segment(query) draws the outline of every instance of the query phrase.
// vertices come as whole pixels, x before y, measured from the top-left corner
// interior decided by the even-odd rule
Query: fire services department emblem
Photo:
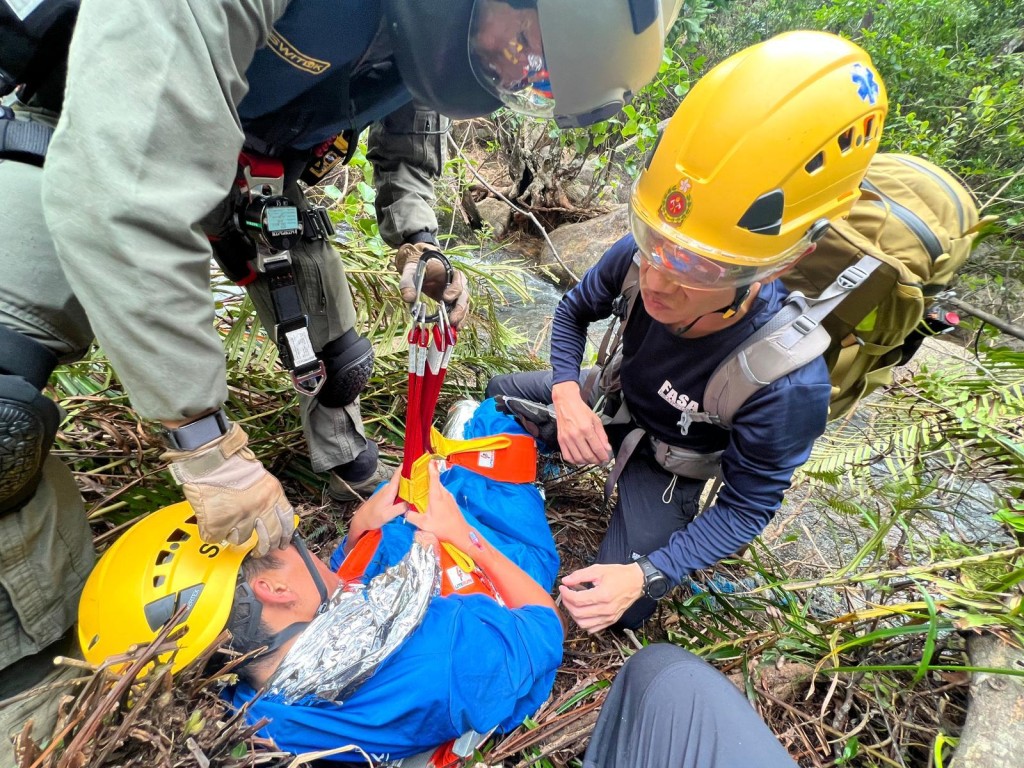
[[[691,184],[690,180],[684,178],[668,190],[663,200],[660,210],[662,218],[668,223],[674,225],[680,225],[690,213],[692,202],[690,192]]]

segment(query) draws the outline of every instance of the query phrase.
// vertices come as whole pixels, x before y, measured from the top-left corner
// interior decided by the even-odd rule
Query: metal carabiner
[[[417,299],[410,308],[410,312],[414,320],[420,322],[437,322],[440,315],[440,308],[447,303],[439,300],[439,310],[431,314],[426,314],[426,305],[421,299],[427,268],[426,264],[431,259],[439,260],[445,269],[446,277],[445,287],[449,286],[454,278],[454,270],[450,262],[444,254],[437,250],[432,250],[422,253],[414,275],[414,283]],[[454,308],[454,302],[445,309],[448,310]],[[447,317],[447,310],[444,316]]]

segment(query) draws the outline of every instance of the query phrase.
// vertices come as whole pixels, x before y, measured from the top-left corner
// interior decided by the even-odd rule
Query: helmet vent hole
[[[875,128],[875,118],[872,116],[866,119],[864,123],[864,135],[867,141],[873,139],[875,136],[874,132]]]
[[[179,528],[178,528],[167,537],[167,542],[178,542],[190,540],[191,535],[187,532]]]
[[[756,234],[776,235],[780,232],[784,205],[784,194],[780,189],[759,196],[750,206],[739,221],[738,226]]]
[[[92,637],[89,641],[85,650],[90,650],[94,648],[98,643],[100,639],[99,635],[97,634],[92,636]]]
[[[851,127],[838,136],[838,144],[839,148],[842,153],[849,151],[853,144],[854,134],[854,129]]]
[[[824,166],[825,156],[823,151],[819,151],[816,155],[811,158],[805,165],[805,169],[808,174],[813,174]]]
[[[166,550],[161,550],[156,557],[156,566],[163,566],[168,564],[174,559],[175,555],[173,552]]]
[[[162,586],[165,581],[165,575],[158,575],[153,578],[153,587],[158,588]]]

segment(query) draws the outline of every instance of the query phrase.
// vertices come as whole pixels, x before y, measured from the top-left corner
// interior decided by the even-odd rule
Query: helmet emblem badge
[[[690,180],[684,178],[676,185],[670,188],[663,199],[660,211],[662,218],[668,223],[674,225],[680,225],[690,213],[692,201],[690,193],[691,184]]]
[[[880,92],[879,82],[877,81],[873,72],[862,64],[858,63],[853,65],[851,77],[852,82],[857,85],[857,91],[859,98],[873,105],[877,102]]]

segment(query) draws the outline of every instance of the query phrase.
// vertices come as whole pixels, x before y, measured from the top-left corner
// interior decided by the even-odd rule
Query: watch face
[[[657,600],[665,596],[669,589],[668,578],[659,572],[657,576],[647,580],[645,584],[645,591],[648,597]]]
[[[664,596],[669,590],[669,582],[667,577],[651,563],[647,557],[640,557],[636,561],[643,571],[644,579],[643,593],[649,598],[657,600]]]

